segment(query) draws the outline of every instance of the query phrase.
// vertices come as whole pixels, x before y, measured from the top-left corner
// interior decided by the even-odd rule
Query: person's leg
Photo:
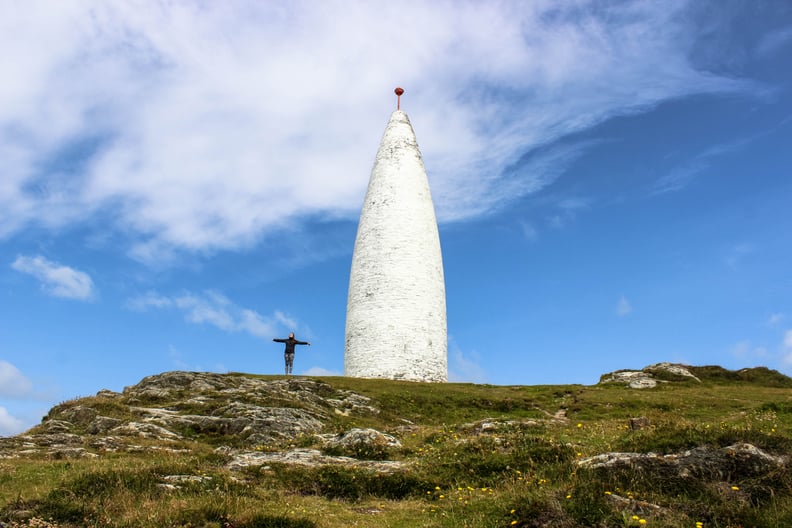
[[[294,355],[292,354],[287,354],[286,357],[286,374],[288,375],[292,374],[293,366]]]

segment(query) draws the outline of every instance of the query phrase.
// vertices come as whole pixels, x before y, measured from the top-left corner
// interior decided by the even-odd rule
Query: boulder
[[[181,439],[181,436],[157,425],[150,423],[130,422],[114,428],[109,431],[112,435],[125,436],[130,436],[154,439],[162,441],[171,441]]]
[[[119,419],[103,416],[97,416],[89,423],[86,429],[86,433],[93,435],[103,434],[120,425],[123,422]]]
[[[400,441],[392,436],[378,431],[374,429],[366,429],[354,428],[336,436],[327,443],[327,447],[333,448],[356,449],[361,447],[380,448],[390,449],[393,448],[400,448],[402,445]]]
[[[678,453],[662,455],[655,453],[611,452],[581,459],[576,463],[579,467],[605,471],[627,469],[642,471],[649,475],[654,474],[665,476],[672,475],[678,478],[692,478],[710,481],[717,481],[735,477],[748,478],[768,474],[787,466],[789,457],[770,454],[751,444],[745,443],[738,443],[722,448],[715,448],[707,446],[700,447]]]
[[[403,468],[405,463],[398,461],[363,461],[351,457],[341,456],[331,456],[322,454],[318,449],[293,449],[285,452],[273,452],[247,451],[234,453],[231,460],[226,467],[233,471],[241,471],[248,467],[265,466],[274,463],[312,467],[328,465],[337,465],[369,469],[384,473],[390,473]],[[228,454],[228,450],[219,448],[224,454]]]

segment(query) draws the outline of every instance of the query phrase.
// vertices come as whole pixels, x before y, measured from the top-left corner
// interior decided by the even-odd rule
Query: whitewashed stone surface
[[[447,329],[444,278],[440,243],[435,213],[425,169],[413,130],[406,114],[398,110],[392,114],[379,147],[361,214],[351,268],[347,310],[345,350],[345,375],[354,377],[398,379],[441,382],[447,380]]]

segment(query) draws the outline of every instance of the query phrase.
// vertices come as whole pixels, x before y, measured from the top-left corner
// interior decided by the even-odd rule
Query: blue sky
[[[144,376],[177,369],[278,374],[283,371],[282,347],[270,340],[294,332],[314,345],[298,349],[295,374],[342,373],[346,293],[357,220],[379,140],[395,103],[393,87],[403,85],[402,108],[409,114],[423,154],[440,223],[446,278],[451,380],[500,384],[595,383],[603,372],[667,361],[741,368],[762,364],[792,375],[792,4],[786,1],[354,2],[83,2],[32,1],[0,4],[0,379],[0,435],[17,433],[36,423],[55,402],[136,383]]]

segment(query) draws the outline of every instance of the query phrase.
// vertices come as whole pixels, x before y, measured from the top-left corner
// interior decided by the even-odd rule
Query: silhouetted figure
[[[306,345],[311,346],[310,342],[295,340],[294,333],[290,333],[288,338],[284,339],[278,338],[273,339],[274,342],[278,342],[285,343],[284,357],[285,359],[285,369],[286,375],[291,375],[292,371],[295,352],[295,345]]]

